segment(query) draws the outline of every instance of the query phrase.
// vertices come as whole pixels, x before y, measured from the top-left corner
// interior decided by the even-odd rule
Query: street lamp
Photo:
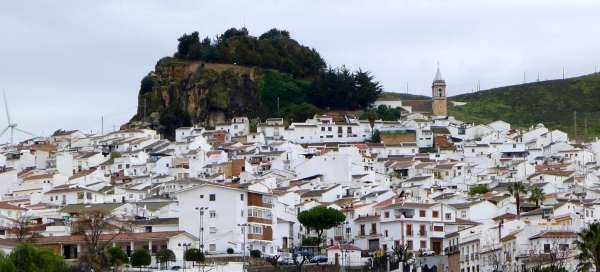
[[[204,255],[204,242],[203,235],[204,237],[203,219],[204,211],[209,209],[207,208],[209,207],[197,207],[195,208],[198,212],[199,210],[199,236],[200,240],[199,249]]]
[[[350,231],[349,233],[350,227],[350,223],[349,221],[345,221],[344,224],[344,229],[346,238],[345,240],[345,244],[348,244],[350,239]],[[345,265],[347,261],[348,263],[347,256],[348,250],[343,247],[342,249],[341,247],[342,259],[342,265],[344,268],[345,271]]]
[[[246,227],[250,226],[249,224],[245,223],[243,224],[237,224],[237,226],[241,227],[243,238],[243,246],[242,244],[243,252],[242,260],[243,264],[243,271],[245,271],[245,269],[246,261],[245,263],[246,257],[246,235],[245,231]]]
[[[183,256],[183,271],[185,271],[186,267],[185,252],[187,252],[187,250],[191,247],[191,243],[178,243],[178,247],[183,247],[185,250]]]

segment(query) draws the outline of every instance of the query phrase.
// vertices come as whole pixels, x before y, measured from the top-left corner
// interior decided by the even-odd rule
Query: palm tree
[[[520,196],[521,194],[526,192],[526,188],[522,182],[516,182],[511,185],[510,185],[508,189],[510,194],[514,197],[516,202],[516,206],[517,218],[521,217],[520,216]]]
[[[600,272],[600,223],[591,223],[587,228],[582,230],[578,235],[578,239],[575,243],[579,252],[576,258],[579,262],[577,266],[578,271],[588,271],[594,267],[596,272]]]
[[[530,192],[529,201],[535,202],[536,206],[539,206],[542,201],[544,200],[545,196],[543,189],[539,187],[533,187]]]

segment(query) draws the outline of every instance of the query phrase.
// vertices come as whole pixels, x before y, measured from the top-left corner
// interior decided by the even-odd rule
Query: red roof
[[[10,204],[7,202],[0,202],[0,209],[17,210],[26,211],[26,209]]]
[[[548,231],[544,231],[537,234],[528,239],[532,240],[540,238],[575,238],[577,237],[577,233],[572,231],[567,231],[552,230]]]
[[[166,231],[162,232],[151,232],[129,233],[121,233],[115,236],[115,234],[101,234],[99,241],[115,241],[158,240],[162,240],[166,239],[182,234],[187,233],[184,231]],[[80,242],[85,240],[84,235],[71,235],[67,236],[53,236],[34,238],[32,243],[39,244],[51,244],[75,242]]]
[[[86,176],[96,171],[96,168],[94,167],[88,169],[80,171],[69,178],[69,180],[73,180],[81,177]]]

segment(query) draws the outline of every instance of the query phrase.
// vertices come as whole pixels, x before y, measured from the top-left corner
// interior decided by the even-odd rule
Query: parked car
[[[310,259],[310,263],[327,263],[328,261],[328,257],[324,255],[317,255],[319,256],[314,256],[314,257]]]
[[[424,250],[421,255],[424,256],[434,256],[435,254],[435,252],[431,250]]]

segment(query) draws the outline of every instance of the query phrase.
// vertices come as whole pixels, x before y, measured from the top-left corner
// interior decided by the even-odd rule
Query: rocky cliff
[[[179,114],[187,115],[192,123],[211,126],[237,115],[243,115],[251,117],[256,117],[260,111],[261,105],[258,92],[258,83],[261,77],[260,69],[230,64],[217,64],[198,61],[190,61],[171,58],[167,57],[160,60],[156,65],[154,70],[143,79],[138,101],[138,111],[127,126],[142,127],[149,127],[163,131],[164,122],[160,120],[171,109],[183,110]]]
[[[196,124],[208,127],[236,116],[259,117],[282,117],[288,120],[304,120],[323,110],[357,110],[367,107],[375,101],[381,92],[381,87],[369,72],[361,70],[353,72],[345,68],[329,68],[316,50],[303,45],[291,38],[289,32],[284,30],[272,29],[257,37],[250,35],[245,28],[238,29],[232,28],[213,39],[209,38],[200,39],[198,32],[183,35],[178,40],[177,50],[172,57],[165,57],[156,64],[155,69],[142,79],[139,93],[137,114],[124,127],[149,127],[172,139],[176,128]]]

